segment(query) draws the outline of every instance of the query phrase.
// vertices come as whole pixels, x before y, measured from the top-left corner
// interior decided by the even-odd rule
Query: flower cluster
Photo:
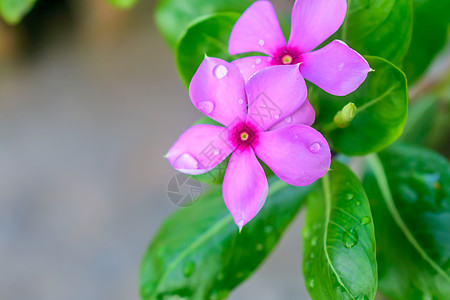
[[[324,137],[312,127],[315,117],[314,109],[307,99],[307,90],[304,77],[328,92],[337,95],[345,95],[355,90],[365,79],[370,68],[364,58],[337,39],[318,51],[310,52],[339,28],[345,16],[346,0],[297,0],[293,9],[291,34],[287,46],[272,5],[267,1],[258,1],[248,8],[237,22],[231,34],[229,45],[229,53],[261,52],[271,56],[246,57],[230,63],[217,58],[205,57],[190,83],[189,92],[192,102],[202,113],[224,126],[198,124],[186,130],[170,149],[166,157],[175,169],[186,174],[196,175],[209,172],[230,156],[223,183],[223,198],[236,223],[240,229],[256,215],[265,202],[268,191],[267,178],[259,160],[263,162],[282,180],[292,185],[299,186],[309,185],[327,173],[330,166],[331,156],[328,144]]]

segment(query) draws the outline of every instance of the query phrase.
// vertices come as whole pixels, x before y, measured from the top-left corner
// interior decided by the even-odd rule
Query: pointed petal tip
[[[375,69],[370,68],[369,72],[375,72]]]
[[[245,223],[243,219],[242,219],[236,223],[239,229],[239,234],[241,234],[243,226],[245,225]]]

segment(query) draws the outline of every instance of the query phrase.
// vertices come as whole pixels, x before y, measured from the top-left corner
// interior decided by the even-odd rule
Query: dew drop
[[[255,68],[256,67],[255,64],[251,64],[253,65],[250,67]]]
[[[313,246],[317,245],[317,237],[313,237],[315,238],[312,238],[311,242],[311,246]]]
[[[309,238],[311,235],[311,229],[309,227],[305,227],[302,231],[302,237],[305,239],[309,239]]]
[[[289,116],[284,119],[287,124],[288,122],[288,124],[292,122],[292,118],[293,117]]]
[[[276,115],[274,115],[274,119],[278,120],[280,117],[278,114]]]
[[[309,284],[310,288],[314,288],[314,284],[315,285],[314,279],[311,279],[309,282]]]
[[[313,254],[315,253],[311,253],[310,256],[311,259],[313,259],[315,255]]]
[[[348,200],[352,200],[354,197],[354,195],[350,193],[346,195],[346,199]]]
[[[263,244],[259,243],[256,245],[256,250],[258,251],[262,251],[264,248]]]
[[[371,218],[366,216],[364,218],[363,216],[360,220],[361,224],[364,225],[369,224],[371,222]]]
[[[338,67],[338,70],[341,71],[342,71],[345,65],[345,63],[341,63]]]
[[[347,248],[351,248],[357,245],[359,238],[357,233],[355,229],[353,228],[350,229],[345,232],[344,231],[343,242],[344,246]]]
[[[321,147],[319,143],[315,142],[316,143],[312,143],[310,146],[310,151],[313,153],[318,153],[320,151]]]
[[[266,225],[264,228],[264,232],[268,234],[272,233],[274,229],[273,228],[271,225]]]
[[[199,164],[197,160],[190,154],[186,153],[177,157],[173,164],[176,169],[197,169]]]
[[[259,46],[263,47],[265,43],[266,42],[262,39],[258,39],[260,40],[258,42]]]
[[[221,149],[215,149],[213,153],[215,156],[219,155],[221,151],[219,150]]]
[[[194,273],[195,269],[195,263],[193,261],[189,261],[183,265],[183,270],[182,268],[183,274],[187,277],[189,277]]]
[[[267,60],[267,62],[270,62],[274,59],[272,57],[268,57]]]
[[[238,102],[241,106],[244,102],[244,101],[241,97],[239,100],[238,98]]]
[[[214,109],[214,103],[210,101],[202,101],[197,104],[199,110],[206,114],[207,114],[211,113]]]
[[[227,74],[228,72],[227,68],[223,65],[219,65],[215,67],[213,71],[216,78],[220,79],[224,78]]]
[[[259,58],[257,58],[255,62],[255,64],[260,64],[261,63],[261,59]]]

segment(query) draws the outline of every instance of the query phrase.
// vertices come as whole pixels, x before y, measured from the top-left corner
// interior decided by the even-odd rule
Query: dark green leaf
[[[316,88],[310,90],[310,98],[317,100],[318,112],[317,123],[332,124],[334,116],[347,103],[352,102],[357,106],[357,112],[355,117],[347,128],[334,128],[328,136],[330,141],[336,150],[348,155],[362,155],[382,150],[396,140],[402,133],[407,118],[408,97],[406,79],[402,71],[387,61],[381,58],[367,56],[367,60],[375,72],[370,72],[365,82],[354,92],[344,97],[338,97],[330,95]],[[329,126],[325,126],[322,130],[326,131]]]
[[[13,24],[17,24],[24,16],[24,15],[30,11],[36,1],[37,0],[0,0],[0,13],[4,20],[8,23]]]
[[[276,244],[286,228],[295,216],[308,193],[312,187],[293,187],[277,179],[270,182],[269,194],[266,203],[258,215],[244,227],[241,235],[223,201],[220,187],[215,187],[194,206],[178,210],[164,222],[156,235],[143,259],[140,272],[141,295],[143,299],[165,299],[171,296],[192,299],[224,299],[233,288],[249,277],[271,251]]]
[[[139,1],[137,0],[106,0],[110,3],[116,7],[121,8],[129,8],[136,4]]]
[[[446,159],[435,153],[422,148],[403,145],[395,145],[376,155],[370,156],[367,172],[364,179],[364,185],[371,203],[376,231],[377,247],[377,257],[379,268],[379,289],[390,298],[396,300],[427,299],[448,299],[450,292],[450,166]]]
[[[190,25],[198,18],[222,12],[230,12],[241,13],[250,6],[253,1],[249,0],[216,0],[212,1],[198,0],[161,0],[158,4],[155,13],[156,22],[160,31],[170,45],[174,47]]]
[[[359,180],[348,167],[338,162],[333,161],[330,172],[322,178],[322,183],[308,199],[306,222],[302,235],[304,242],[304,254],[303,271],[308,291],[312,299],[322,300],[327,299],[331,300],[338,299],[374,299],[377,286],[377,268],[375,256],[375,236],[369,203]]]
[[[348,4],[348,9],[345,21],[340,31],[341,38],[351,47],[362,54],[382,57],[397,65],[401,63],[409,47],[412,29],[412,0],[347,0]]]
[[[404,66],[404,70],[408,78],[409,84],[412,84],[427,68],[435,56],[444,46],[446,42],[448,30],[450,22],[450,0],[413,0],[414,14],[414,25],[411,45],[405,59]]]
[[[232,60],[228,52],[228,42],[231,31],[235,23],[239,17],[239,14],[233,13],[221,13],[202,19],[188,28],[186,32],[180,41],[176,48],[176,60],[178,69],[183,82],[188,86],[194,74],[206,55],[213,57],[221,58],[227,60]]]

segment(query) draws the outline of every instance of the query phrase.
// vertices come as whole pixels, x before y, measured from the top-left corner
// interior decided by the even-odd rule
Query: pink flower
[[[229,51],[231,55],[249,52],[261,52],[271,56],[258,56],[242,58],[232,62],[238,66],[246,79],[250,78],[255,72],[273,65],[290,65],[300,64],[300,71],[304,78],[331,94],[339,96],[347,95],[357,89],[366,78],[368,72],[372,70],[364,58],[340,40],[335,40],[319,50],[311,51],[314,49],[339,29],[344,20],[347,7],[347,0],[297,0],[294,5],[292,16],[291,33],[287,46],[274,9],[270,1],[258,1],[254,3],[247,9],[236,23],[232,31],[229,42]]]
[[[174,168],[183,173],[194,175],[209,172],[231,154],[223,184],[223,198],[236,223],[240,229],[256,215],[265,202],[268,191],[268,183],[263,169],[257,158],[261,160],[282,180],[292,185],[299,186],[308,185],[324,175],[329,169],[331,157],[328,143],[321,134],[311,127],[303,124],[311,121],[299,113],[295,116],[290,116],[302,107],[306,99],[306,85],[298,69],[298,65],[276,66],[264,69],[253,76],[246,84],[237,66],[219,59],[206,57],[191,81],[189,93],[193,104],[206,115],[225,126],[198,124],[186,130],[170,149],[166,157]]]

